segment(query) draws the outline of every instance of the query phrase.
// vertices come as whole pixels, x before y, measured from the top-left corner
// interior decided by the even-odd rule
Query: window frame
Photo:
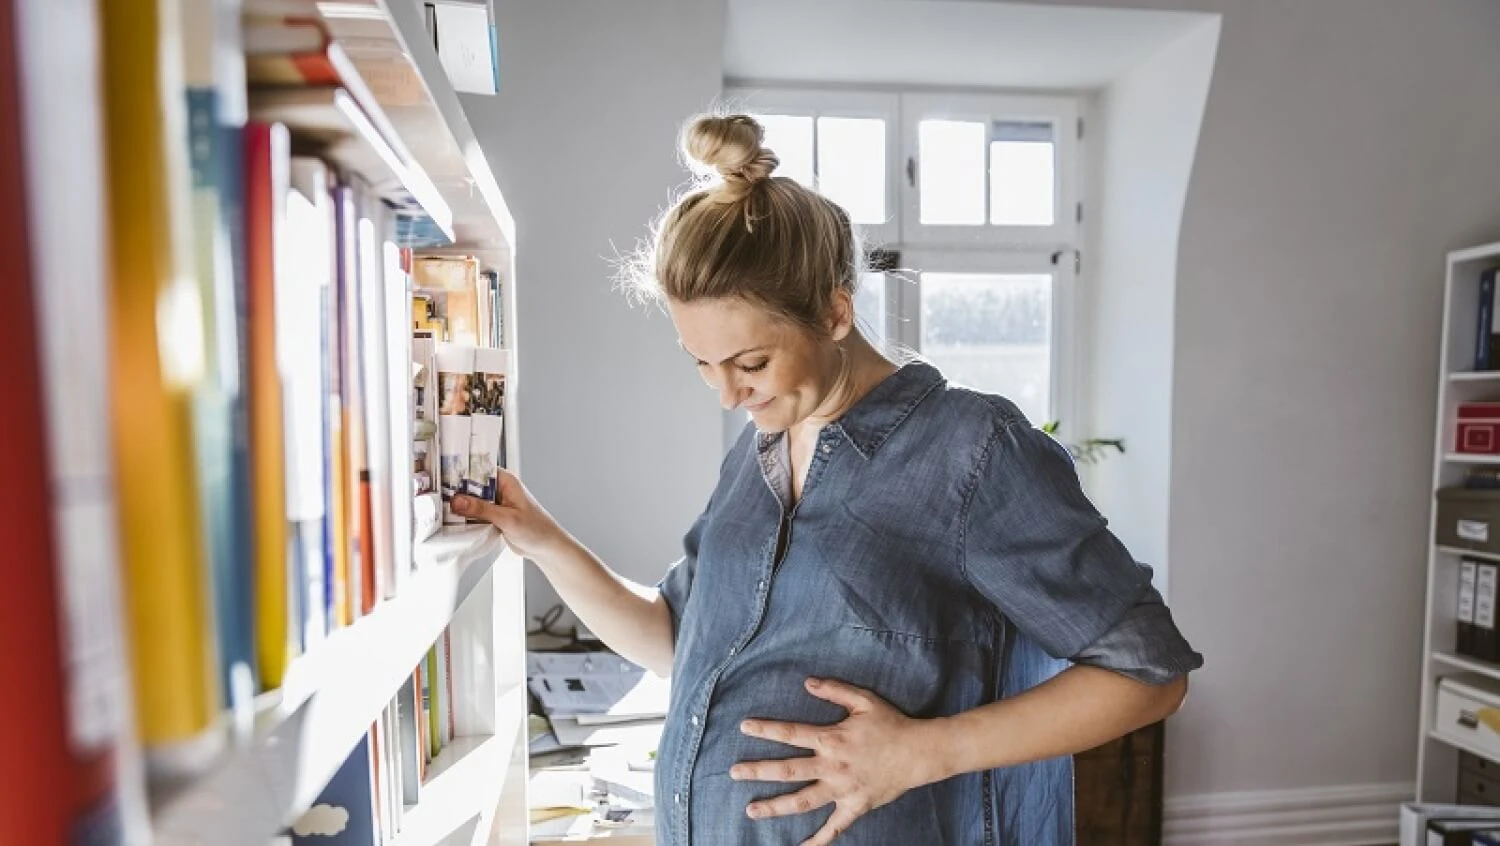
[[[1050,419],[1060,421],[1059,434],[1067,438],[1087,429],[1085,342],[1081,329],[1085,314],[1087,277],[1080,272],[1085,231],[1082,204],[1087,192],[1083,122],[1089,111],[1088,100],[1077,94],[910,90],[899,88],[834,88],[737,82],[726,84],[721,103],[732,112],[885,119],[887,131],[886,201],[889,218],[883,225],[856,225],[867,250],[882,249],[896,253],[896,269],[882,272],[886,344],[888,352],[905,349],[921,353],[921,272],[990,273],[1047,273],[1053,276]],[[985,185],[986,223],[979,226],[921,225],[919,187],[907,178],[908,160],[919,166],[918,127],[923,118],[1049,120],[1057,125],[1055,220],[1051,227],[989,225],[988,165]],[[732,443],[747,416],[726,414],[726,443]]]
[[[726,105],[733,112],[812,117],[814,124],[813,166],[816,175],[818,148],[817,117],[851,118],[872,118],[884,120],[886,129],[886,156],[885,191],[886,221],[878,224],[856,224],[868,247],[876,247],[894,243],[900,238],[900,219],[904,200],[894,162],[900,161],[901,149],[899,94],[858,89],[848,91],[743,87],[727,89],[724,96]]]
[[[917,93],[900,95],[902,175],[901,242],[913,246],[989,247],[998,249],[1049,252],[1073,247],[1077,242],[1079,217],[1079,120],[1082,108],[1076,96],[949,93]],[[1050,226],[995,225],[989,223],[989,144],[985,143],[985,223],[977,225],[941,225],[920,223],[920,186],[921,154],[919,140],[920,123],[930,118],[990,123],[1000,118],[1055,123],[1054,223]]]

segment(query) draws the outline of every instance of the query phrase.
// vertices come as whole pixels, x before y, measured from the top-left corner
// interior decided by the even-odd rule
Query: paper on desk
[[[573,770],[542,770],[534,771],[529,780],[527,800],[529,809],[536,810],[563,808],[579,808],[587,810],[594,806],[589,797],[593,789],[593,782],[590,773]]]
[[[670,689],[669,681],[641,670],[633,672],[608,672],[593,674],[535,674],[528,679],[529,687],[549,716],[596,716],[608,718],[643,718],[664,717],[667,711]]]
[[[650,750],[656,749],[663,729],[663,720],[654,719],[603,725],[586,725],[571,717],[552,717],[553,732],[562,746],[580,746],[595,747],[620,745]]]

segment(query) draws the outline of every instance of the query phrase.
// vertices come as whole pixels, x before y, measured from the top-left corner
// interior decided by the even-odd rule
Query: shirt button
[[[764,590],[766,586],[766,581],[763,579],[757,582],[757,590]]]
[[[825,443],[822,447],[822,451],[826,454],[831,453],[832,449],[832,445]]]
[[[700,721],[698,716],[696,714],[691,716],[690,722],[694,727],[698,726]]]
[[[729,650],[729,656],[732,657],[737,653],[737,647],[731,647]]]
[[[674,794],[674,801],[676,804],[681,805],[682,801],[681,793],[679,792]]]

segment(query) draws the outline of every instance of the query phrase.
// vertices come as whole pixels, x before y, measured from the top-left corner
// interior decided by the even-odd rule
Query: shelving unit
[[[1500,556],[1435,543],[1438,513],[1434,497],[1429,522],[1427,574],[1418,741],[1417,798],[1426,801],[1454,801],[1457,791],[1459,750],[1485,754],[1462,739],[1442,732],[1435,724],[1437,685],[1442,676],[1474,672],[1500,681],[1500,665],[1459,654],[1456,650],[1459,565],[1462,558],[1500,561]],[[1435,435],[1432,490],[1460,483],[1468,467],[1500,464],[1500,456],[1461,454],[1454,450],[1456,413],[1460,403],[1500,398],[1500,371],[1473,371],[1480,274],[1487,268],[1500,266],[1500,242],[1452,252],[1446,260],[1442,346]]]
[[[520,846],[527,841],[527,742],[523,564],[493,527],[448,526],[416,544],[409,561],[396,561],[404,578],[399,590],[347,626],[333,630],[292,661],[280,685],[256,699],[254,717],[207,766],[175,782],[146,785],[144,755],[128,730],[110,756],[122,801],[126,842],[164,846],[266,846],[306,811],[445,630],[451,633],[451,666],[465,681],[453,702],[455,737],[430,764],[419,802],[404,809],[398,846]],[[517,469],[521,434],[515,423],[523,384],[515,318],[515,220],[427,34],[419,0],[247,0],[227,4],[249,15],[315,17],[343,46],[375,97],[379,120],[328,98],[259,112],[307,136],[317,131],[332,140],[325,157],[388,203],[416,200],[450,242],[416,254],[473,255],[503,280],[504,335],[510,355],[504,412],[507,467]],[[107,216],[98,164],[111,141],[95,116],[105,95],[94,77],[111,73],[95,55],[104,28],[99,1],[24,0],[0,7],[0,15],[16,14],[15,46],[32,105],[25,113],[36,160],[26,162],[37,185],[20,212],[30,216],[40,268],[31,278],[39,289],[70,275],[94,280],[109,275],[100,224]],[[109,524],[115,492],[76,489],[63,493],[99,511],[88,524],[68,514],[57,521],[65,529]],[[91,562],[114,562],[113,537],[79,540]],[[392,127],[412,161],[399,162],[377,125]],[[98,371],[73,386],[90,393]],[[410,484],[408,468],[396,468],[395,482]]]

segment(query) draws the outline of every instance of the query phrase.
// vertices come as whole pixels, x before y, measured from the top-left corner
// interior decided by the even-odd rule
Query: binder
[[[1477,566],[1474,623],[1475,656],[1485,660],[1494,661],[1500,658],[1500,646],[1497,642],[1495,627],[1495,614],[1497,565],[1492,563],[1481,563]]]
[[[1457,615],[1457,634],[1456,649],[1460,654],[1476,656],[1475,629],[1475,600],[1478,562],[1471,559],[1462,559],[1460,563],[1460,573]]]

